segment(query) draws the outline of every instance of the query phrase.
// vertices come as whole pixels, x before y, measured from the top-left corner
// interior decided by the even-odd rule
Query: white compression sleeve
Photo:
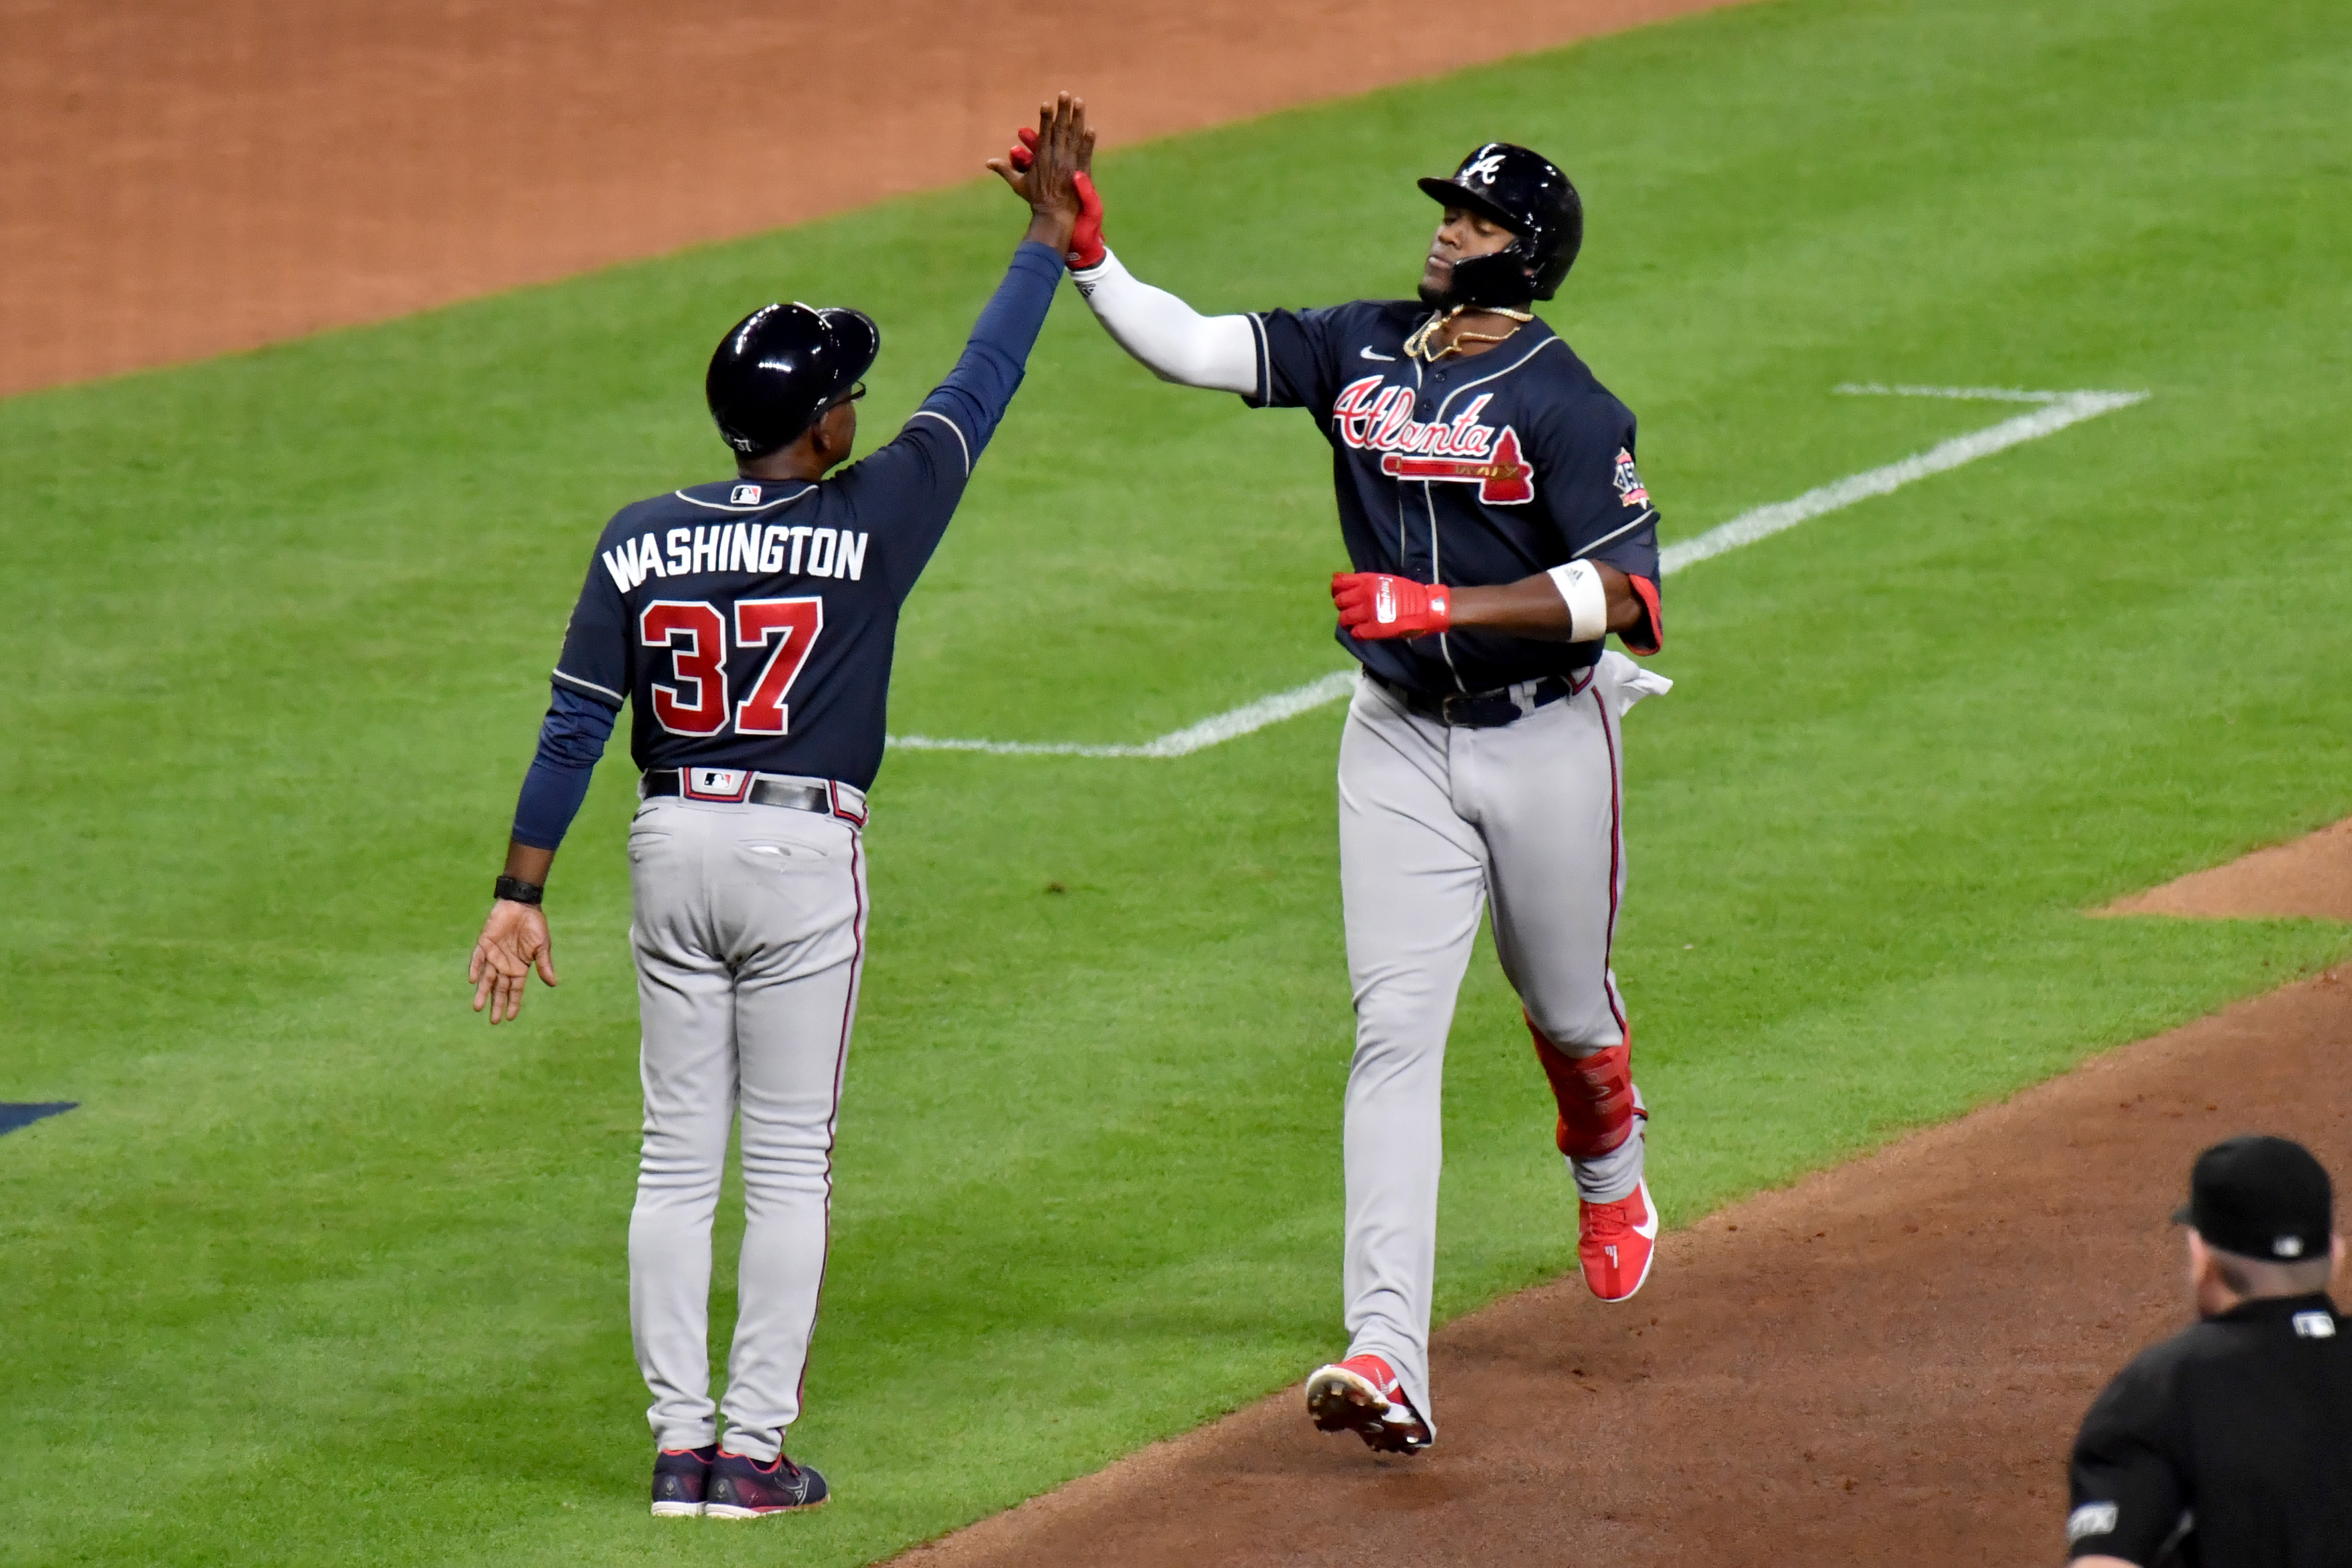
[[[1596,568],[1588,561],[1577,560],[1549,570],[1549,573],[1570,614],[1570,642],[1579,643],[1597,640],[1606,634],[1608,616],[1607,591]]]
[[[1110,335],[1131,355],[1162,379],[1183,385],[1249,395],[1258,391],[1257,332],[1246,315],[1203,317],[1174,295],[1136,280],[1108,251],[1099,265],[1073,274],[1073,281]]]

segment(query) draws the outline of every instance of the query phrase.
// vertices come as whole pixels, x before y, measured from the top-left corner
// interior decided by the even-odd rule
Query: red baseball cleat
[[[1644,1180],[1627,1197],[1611,1204],[1580,1203],[1579,1256],[1589,1288],[1601,1301],[1613,1302],[1629,1300],[1641,1289],[1653,1265],[1658,1222]]]
[[[1318,1431],[1354,1431],[1375,1451],[1413,1453],[1428,1448],[1433,1439],[1429,1427],[1411,1404],[1391,1367],[1380,1356],[1363,1354],[1318,1369],[1306,1383],[1307,1410]]]

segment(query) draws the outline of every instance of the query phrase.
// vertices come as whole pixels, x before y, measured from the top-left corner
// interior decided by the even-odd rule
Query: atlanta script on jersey
[[[1633,578],[1649,622],[1625,637],[1634,652],[1655,652],[1661,630],[1654,509],[1634,464],[1635,420],[1543,321],[1532,320],[1491,351],[1425,364],[1404,354],[1402,342],[1431,313],[1415,301],[1363,301],[1327,308],[1253,315],[1259,343],[1259,384],[1253,405],[1310,409],[1331,445],[1342,534],[1354,569],[1457,586],[1508,584],[1578,558],[1608,564]],[[1602,644],[1531,641],[1487,632],[1459,630],[1414,640],[1360,642],[1341,631],[1340,643],[1381,677],[1435,695],[1488,690],[1548,674],[1573,675],[1597,661]]]

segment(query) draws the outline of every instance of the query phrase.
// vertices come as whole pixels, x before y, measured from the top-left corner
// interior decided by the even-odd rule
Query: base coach
[[[2189,1280],[2200,1322],[2136,1358],[2091,1406],[2073,1450],[2067,1536],[2073,1563],[2114,1568],[2352,1568],[2352,1336],[2326,1291],[2346,1253],[2334,1228],[2329,1176],[2303,1146],[2279,1137],[2241,1136],[2207,1149],[2193,1166],[2190,1202],[2174,1218],[2188,1225]]]

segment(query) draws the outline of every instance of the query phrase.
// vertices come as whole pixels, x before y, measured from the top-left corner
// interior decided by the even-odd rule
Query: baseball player
[[[827,1252],[832,1148],[866,929],[866,795],[883,757],[887,683],[898,615],[1016,388],[1057,284],[1080,207],[1071,175],[1087,152],[1083,116],[1066,95],[1043,111],[1033,169],[1000,171],[1033,209],[1027,234],[955,367],[889,444],[847,470],[864,374],[879,352],[877,327],[856,310],[771,304],[744,318],[719,343],[707,372],[707,401],[738,473],[625,507],[602,530],[569,624],[535,758],[522,788],[503,875],[471,961],[476,1007],[495,1023],[516,1017],[530,970],[556,984],[541,898],[551,865],[623,705],[633,707],[632,753],[643,798],[629,834],[645,1115],[641,1170],[629,1234],[630,1311],[635,1357],[653,1397],[653,1514],[746,1519],[819,1506],[829,1493],[822,1475],[784,1457],[785,1433],[796,1417]],[[709,1397],[707,1334],[710,1233],[730,1124],[739,1112],[746,1212],[736,1325],[722,1405]]]
[[[1624,705],[1667,684],[1601,647],[1612,631],[1635,653],[1655,652],[1662,633],[1655,511],[1635,464],[1635,419],[1528,307],[1553,295],[1581,245],[1581,202],[1562,171],[1528,149],[1496,141],[1477,148],[1451,177],[1418,183],[1444,208],[1414,300],[1208,318],[1134,277],[1099,241],[1100,201],[1082,173],[1083,242],[1070,256],[1075,280],[1111,337],[1165,381],[1240,394],[1251,406],[1307,408],[1330,444],[1340,531],[1355,570],[1333,577],[1339,642],[1363,665],[1339,747],[1339,782],[1343,909],[1358,1029],[1345,1109],[1347,1358],[1309,1377],[1307,1404],[1319,1428],[1357,1431],[1375,1450],[1418,1451],[1433,1439],[1426,1364],[1441,1155],[1440,1072],[1453,1011],[1482,912],[1491,899],[1496,945],[1557,1102],[1556,1139],[1580,1194],[1580,1260],[1590,1289],[1606,1301],[1630,1299],[1648,1276],[1658,1222],[1643,1177],[1645,1110],[1632,1077],[1625,1009],[1609,960],[1624,881],[1619,722]]]

